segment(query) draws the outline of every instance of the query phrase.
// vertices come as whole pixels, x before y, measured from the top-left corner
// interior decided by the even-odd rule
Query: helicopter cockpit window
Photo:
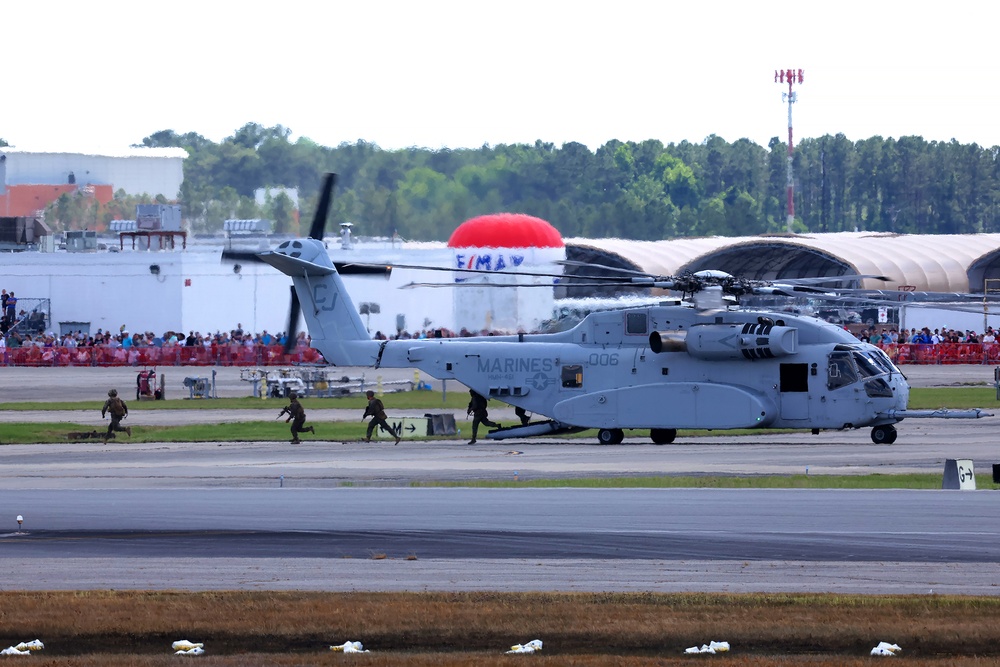
[[[875,398],[876,397],[892,397],[893,393],[891,388],[887,382],[881,378],[875,378],[865,382],[865,391],[867,396]]]
[[[628,312],[626,315],[626,333],[632,335],[648,335],[647,324],[647,314],[644,312]]]
[[[833,390],[855,383],[858,379],[858,375],[849,352],[840,351],[836,351],[830,354],[828,369],[828,389]]]
[[[870,377],[879,375],[889,372],[881,368],[871,359],[867,356],[859,351],[855,351],[853,356],[862,377]]]
[[[887,373],[901,373],[901,371],[896,367],[888,356],[883,350],[876,348],[869,350],[867,356]]]
[[[583,374],[581,365],[566,365],[562,367],[561,378],[563,388],[577,388],[582,387],[582,376]]]

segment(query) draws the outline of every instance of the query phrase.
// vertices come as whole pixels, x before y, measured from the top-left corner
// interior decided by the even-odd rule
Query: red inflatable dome
[[[500,213],[475,217],[464,222],[452,233],[447,246],[454,248],[490,248],[494,247],[509,248],[553,248],[564,247],[564,243],[559,232],[549,223],[539,218],[523,214],[507,213]]]

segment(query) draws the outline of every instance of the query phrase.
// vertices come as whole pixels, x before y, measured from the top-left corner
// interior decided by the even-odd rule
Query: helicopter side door
[[[793,421],[810,419],[809,372],[809,363],[781,363],[779,373],[780,415],[781,419]]]
[[[860,375],[850,350],[835,350],[828,354],[825,385],[822,392],[823,397],[820,403],[820,413],[814,416],[830,428],[839,425],[857,423],[865,414],[866,397],[859,389]]]

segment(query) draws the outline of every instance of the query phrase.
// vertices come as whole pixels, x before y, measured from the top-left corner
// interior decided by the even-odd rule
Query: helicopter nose
[[[893,376],[891,387],[897,400],[897,404],[903,409],[906,409],[908,403],[909,393],[909,385],[901,375]]]

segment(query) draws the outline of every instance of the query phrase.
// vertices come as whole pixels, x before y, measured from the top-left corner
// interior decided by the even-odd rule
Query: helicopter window
[[[870,350],[867,355],[872,361],[886,372],[891,373],[900,373],[899,369],[895,367],[891,360],[885,352],[875,347],[874,349]]]
[[[868,377],[880,375],[886,372],[877,365],[869,358],[860,352],[856,351],[853,355],[862,377]]]
[[[626,333],[634,335],[645,335],[648,333],[647,328],[647,316],[645,312],[628,312],[626,315]]]
[[[562,380],[562,387],[567,388],[577,388],[582,387],[582,376],[583,374],[581,365],[566,365],[562,367],[562,372],[561,376]]]
[[[788,363],[780,365],[780,392],[808,392],[808,364],[800,363]]]
[[[858,380],[858,376],[850,357],[850,353],[834,351],[830,356],[830,360],[828,368],[828,378],[827,387],[831,390],[852,384]]]
[[[881,378],[877,378],[867,381],[864,386],[867,396],[872,397],[892,397],[893,393],[887,382]]]

